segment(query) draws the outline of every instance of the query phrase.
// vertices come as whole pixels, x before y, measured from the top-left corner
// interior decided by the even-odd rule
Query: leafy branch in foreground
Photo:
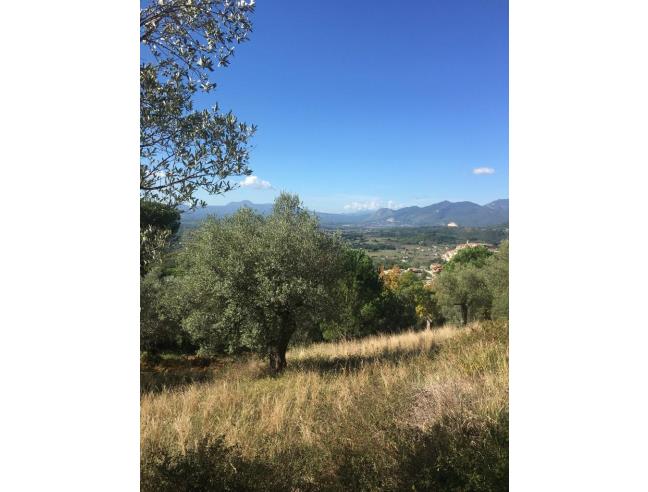
[[[216,104],[210,109],[196,110],[192,100],[198,91],[209,92],[216,86],[209,77],[215,66],[227,66],[237,44],[247,40],[252,27],[248,15],[254,11],[254,2],[219,0],[159,0],[146,2],[140,13],[141,60],[140,65],[140,193],[143,198],[175,205],[187,202],[192,208],[205,204],[195,196],[197,190],[201,189],[211,194],[221,194],[230,190],[235,186],[226,179],[231,176],[250,174],[248,142],[255,131],[255,127],[238,121],[231,112],[221,113]]]

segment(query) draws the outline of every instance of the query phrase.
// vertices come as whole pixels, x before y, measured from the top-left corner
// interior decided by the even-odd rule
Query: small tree
[[[458,307],[461,313],[461,321],[465,326],[469,319],[476,319],[480,317],[489,318],[492,301],[492,294],[489,290],[483,270],[469,264],[467,265],[457,265],[451,270],[444,269],[438,277],[435,283],[435,289],[440,303],[448,314]]]
[[[320,232],[317,217],[303,209],[298,196],[282,193],[275,202],[272,214],[266,218],[245,207],[229,218],[209,220],[193,234],[179,257],[183,274],[179,281],[180,301],[185,308],[183,325],[203,351],[210,352],[223,350],[231,353],[241,349],[249,349],[268,357],[270,367],[273,372],[281,372],[286,366],[286,353],[290,340],[297,332],[308,333],[324,321],[333,317],[336,311],[333,290],[342,276],[342,246],[339,237]]]
[[[414,273],[412,272],[404,272],[396,284],[396,291],[400,297],[404,299],[406,303],[414,306],[417,319],[420,323],[424,323],[428,329],[432,324],[437,325],[443,323],[443,318],[433,289]]]

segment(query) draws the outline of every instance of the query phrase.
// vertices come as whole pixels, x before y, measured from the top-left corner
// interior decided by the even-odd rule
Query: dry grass
[[[323,477],[334,481],[346,464],[340,456],[372,456],[373,466],[386,476],[398,465],[405,439],[439,426],[487,426],[508,414],[508,373],[507,328],[474,326],[466,328],[445,327],[437,330],[370,337],[361,340],[296,348],[288,352],[288,370],[279,378],[265,375],[265,362],[253,359],[236,362],[214,370],[212,381],[159,392],[143,393],[141,400],[141,440],[143,460],[160,449],[183,455],[205,441],[222,437],[227,445],[236,446],[244,459],[270,463],[290,457],[287,464],[304,484],[315,483]],[[386,482],[378,489],[390,489]],[[293,490],[309,488],[302,484]]]
[[[322,343],[292,350],[288,355],[291,360],[298,361],[319,358],[333,359],[359,357],[373,357],[388,354],[419,353],[429,351],[433,346],[458,334],[459,330],[452,326],[446,326],[438,329],[422,331],[409,331],[394,335],[382,335],[370,336],[362,339],[333,343]],[[468,329],[473,328],[477,325],[472,325]]]

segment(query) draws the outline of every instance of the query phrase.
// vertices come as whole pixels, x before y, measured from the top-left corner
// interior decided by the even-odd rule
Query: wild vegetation
[[[217,490],[507,490],[508,473],[508,335],[506,321],[475,323],[462,328],[447,326],[435,330],[411,331],[390,335],[378,335],[356,340],[293,347],[287,354],[288,367],[279,378],[270,375],[264,362],[254,357],[201,367],[185,367],[201,375],[196,383],[165,381],[168,366],[178,361],[166,360],[144,372],[141,408],[142,490]]]
[[[146,268],[142,279],[141,468],[142,490],[506,490],[508,467],[507,344],[508,288],[508,242],[504,241],[496,253],[482,247],[461,249],[430,283],[414,273],[397,270],[379,271],[365,252],[350,247],[340,236],[320,230],[316,217],[304,210],[297,196],[281,194],[272,213],[264,216],[245,208],[230,217],[209,220],[184,239],[174,239],[174,215],[161,208],[148,225],[167,231],[170,238],[159,259]]]

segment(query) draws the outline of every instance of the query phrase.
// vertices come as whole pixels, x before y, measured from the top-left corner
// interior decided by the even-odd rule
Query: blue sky
[[[470,200],[481,204],[508,196],[508,2],[502,0],[334,1],[257,0],[252,39],[238,48],[229,68],[216,70],[217,90],[201,97],[198,106],[218,103],[223,110],[231,110],[242,120],[259,126],[252,143],[250,166],[255,177],[247,180],[246,186],[222,196],[201,196],[211,205],[246,199],[259,203],[271,202],[280,190],[298,193],[308,208],[334,213],[386,206],[426,205],[443,200]]]

